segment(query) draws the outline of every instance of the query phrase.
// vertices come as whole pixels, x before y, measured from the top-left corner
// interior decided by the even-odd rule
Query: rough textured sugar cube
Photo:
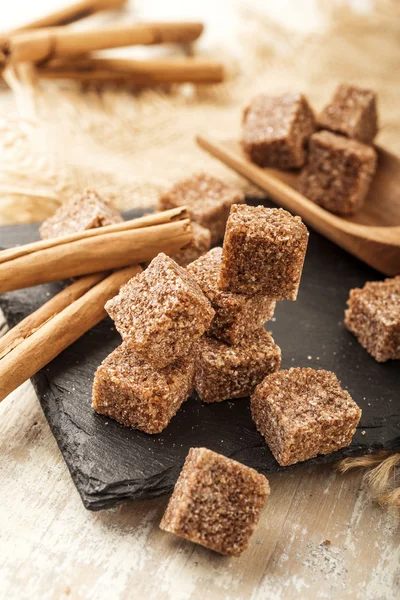
[[[222,248],[218,247],[211,250],[206,254],[188,266],[187,270],[190,275],[198,284],[210,302],[215,312],[215,316],[207,333],[230,344],[237,344],[245,334],[260,328],[267,321],[272,318],[275,308],[276,302],[262,295],[247,296],[224,291],[218,289],[218,280],[222,257]]]
[[[350,215],[360,210],[363,205],[376,169],[377,158],[375,150],[371,147],[361,143],[327,131],[321,131],[310,137],[310,147],[308,163],[303,169],[299,179],[299,190],[309,199],[331,212],[342,215]]]
[[[124,285],[117,296],[107,302],[105,308],[115,323],[116,327],[123,339],[132,349],[157,368],[162,368],[188,353],[192,345],[208,328],[214,316],[214,311],[199,287],[182,268],[162,252],[152,261],[147,269]]]
[[[172,257],[178,265],[185,267],[206,253],[211,248],[211,234],[210,230],[193,221],[192,220],[193,242],[188,247],[182,250],[177,254]]]
[[[192,219],[204,227],[208,228],[211,233],[211,245],[215,244],[223,238],[226,223],[232,204],[244,203],[244,195],[240,190],[230,187],[219,180],[211,176],[204,173],[198,173],[187,179],[177,183],[159,198],[159,210],[165,210],[170,209],[175,207],[186,206]]]
[[[253,162],[263,167],[272,167],[285,169],[300,167],[304,164],[306,156],[305,148],[307,139],[315,130],[315,118],[313,112],[304,96],[300,94],[286,94],[279,96],[258,95],[244,111],[243,122],[242,147]]]
[[[262,294],[272,299],[281,300],[285,299],[296,300],[308,241],[308,232],[300,217],[294,217],[282,209],[268,209],[262,206],[254,207],[244,205],[242,206],[233,206],[228,220],[224,242],[222,260],[218,283],[218,287],[222,290],[249,295]]]
[[[350,296],[348,302],[348,308],[345,312],[345,325],[355,335],[362,346],[379,362],[384,362],[390,359],[400,359],[400,276],[377,282],[367,282],[362,289],[357,288],[350,291]]]
[[[355,139],[366,144],[372,143],[378,131],[378,122],[376,100],[376,95],[373,91],[346,84],[341,84],[337,88],[331,101],[322,111],[318,118],[318,123],[322,129],[328,129]]]
[[[194,371],[194,360],[192,356],[188,356],[162,369],[158,370],[130,350],[126,344],[122,344],[104,360],[95,373],[93,388],[92,407],[100,414],[105,415],[129,427],[141,430],[149,434],[159,433],[165,428],[184,402],[190,395],[193,389]]]
[[[197,350],[195,382],[195,389],[202,400],[207,403],[223,401],[229,399],[241,398],[250,396],[258,384],[268,375],[278,370],[281,362],[281,351],[269,333],[262,328],[246,335],[238,344],[232,346],[211,337],[205,336],[199,340]]]
[[[335,374],[329,371],[306,368],[294,368],[275,373],[267,377],[257,388],[251,399],[251,414],[258,430],[264,437],[274,457],[282,467],[313,458],[320,454],[324,455],[340,449],[350,444],[361,416],[361,411],[348,392],[342,388]]]
[[[62,236],[117,223],[122,222],[123,219],[119,211],[109,202],[103,199],[94,190],[85,190],[83,194],[78,194],[69,200],[63,203],[51,217],[44,221],[39,230],[42,239],[56,238]]]
[[[259,520],[261,510],[270,492],[268,480],[253,469],[205,448],[192,448],[189,452],[160,525],[162,529],[227,556],[238,556],[248,547],[250,538]]]

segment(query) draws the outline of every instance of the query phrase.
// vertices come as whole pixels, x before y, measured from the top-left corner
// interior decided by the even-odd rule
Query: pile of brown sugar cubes
[[[376,94],[369,90],[341,83],[336,90],[330,102],[316,118],[306,98],[300,94],[286,94],[279,96],[260,95],[256,97],[244,111],[242,145],[245,152],[253,162],[260,166],[282,169],[302,168],[299,179],[299,189],[307,198],[331,212],[345,216],[354,214],[362,208],[376,170],[377,156],[372,144],[378,130]]]
[[[309,369],[280,370],[281,350],[263,326],[273,316],[277,300],[296,300],[308,241],[308,232],[301,220],[280,209],[246,206],[242,193],[205,174],[199,174],[176,185],[160,198],[160,209],[186,205],[192,218],[197,241],[175,258],[188,265],[185,270],[172,258],[160,253],[141,274],[130,280],[105,306],[124,342],[99,365],[94,378],[92,405],[97,412],[112,418],[124,425],[151,434],[161,433],[195,389],[202,402],[209,403],[250,396],[251,415],[257,428],[266,441],[279,464],[288,465],[336,450],[350,443],[362,412],[331,372]],[[269,493],[269,483],[265,477],[251,468],[205,448],[191,448],[161,523],[161,528],[228,556],[237,556],[246,549]],[[93,191],[88,190],[63,204],[41,228],[42,237],[52,237],[121,221],[122,217],[114,207]],[[209,246],[222,238],[225,230],[224,244],[209,251]]]
[[[196,224],[212,226],[211,239],[217,242],[225,232],[223,247],[215,247],[183,268],[167,255],[159,254],[142,273],[123,286],[118,295],[105,305],[123,340],[123,344],[104,360],[95,374],[92,404],[96,411],[152,435],[163,431],[194,388],[202,402],[209,403],[251,396],[251,413],[257,428],[264,437],[278,462],[287,465],[336,450],[350,443],[360,416],[360,410],[332,373],[303,368],[280,372],[281,351],[263,325],[273,316],[277,300],[296,300],[308,241],[308,231],[300,219],[283,210],[244,205],[242,195],[202,173],[176,185],[160,199],[160,209],[186,205]],[[204,448],[191,448],[161,524],[161,528],[226,555],[237,556],[246,548],[269,492],[268,480],[251,468]]]
[[[106,308],[123,340],[123,344],[108,356],[96,372],[93,393],[93,405],[97,412],[108,415],[124,424],[151,434],[161,432],[195,387],[200,398],[207,403],[250,396],[258,384],[268,375],[278,370],[281,362],[281,351],[263,324],[272,317],[277,300],[296,300],[308,239],[308,231],[300,219],[281,209],[268,209],[262,206],[255,207],[232,203],[226,229],[223,248],[214,248],[184,269],[168,256],[159,253],[146,270],[123,286],[118,295],[106,304]]]

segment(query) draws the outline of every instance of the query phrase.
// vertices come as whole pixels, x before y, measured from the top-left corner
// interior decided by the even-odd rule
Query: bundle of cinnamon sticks
[[[182,82],[205,83],[217,83],[222,81],[224,76],[223,68],[220,62],[198,58],[173,58],[147,61],[110,59],[97,57],[91,53],[100,50],[138,45],[171,44],[188,44],[198,39],[203,31],[203,23],[189,22],[139,23],[114,25],[100,28],[76,31],[65,25],[99,10],[110,8],[120,8],[127,0],[82,0],[67,9],[34,22],[0,37],[0,67],[5,68],[26,62],[34,63],[40,77],[96,81],[126,81],[139,85],[149,85],[157,83],[177,83]]]
[[[124,222],[0,251],[0,293],[43,283],[84,275],[20,323],[0,339],[0,401],[105,317],[104,304],[117,294],[121,286],[141,271],[139,263],[151,261],[160,251],[174,255],[191,243],[193,238],[190,220],[185,208],[177,208]]]
[[[178,208],[129,221],[21,246],[0,252],[0,294],[31,286],[73,277],[81,277],[8,332],[0,341],[0,401],[106,316],[104,303],[119,292],[119,287],[141,271],[139,264],[151,261],[160,251],[174,256],[191,243],[193,238],[190,220],[185,208]],[[22,63],[31,63],[40,77],[98,81],[126,81],[141,85],[182,82],[211,83],[223,81],[223,66],[217,61],[179,57],[175,59],[153,60],[129,60],[98,58],[92,52],[105,49],[136,45],[167,44],[188,44],[198,39],[204,29],[202,23],[135,23],[77,31],[69,27],[70,23],[101,10],[120,9],[127,0],[80,0],[62,10],[43,17],[0,37],[0,68],[4,73]]]

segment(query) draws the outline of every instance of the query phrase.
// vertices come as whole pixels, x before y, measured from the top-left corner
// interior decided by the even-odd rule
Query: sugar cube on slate
[[[400,276],[375,282],[367,282],[363,288],[356,288],[350,291],[350,296],[348,302],[348,308],[345,312],[345,326],[355,335],[362,346],[379,362],[384,362],[390,359],[400,359]]]
[[[376,169],[377,158],[375,150],[371,147],[328,131],[321,131],[311,135],[308,162],[302,171],[299,180],[299,190],[309,199],[331,212],[342,215],[350,215],[360,210],[362,207]]]
[[[256,386],[269,374],[278,370],[281,362],[281,351],[268,332],[262,328],[248,334],[233,346],[227,344],[212,337],[204,336],[198,342],[196,363],[195,388],[201,399],[206,403],[219,402],[229,399],[248,397],[252,394]]]
[[[207,333],[230,344],[237,344],[245,334],[262,327],[265,322],[272,318],[275,308],[276,302],[265,296],[257,294],[250,296],[223,291],[218,289],[218,279],[222,257],[222,248],[216,247],[189,265],[186,269],[190,275],[198,284],[210,302],[215,312],[215,316]]]
[[[322,111],[318,118],[318,123],[321,128],[328,129],[355,139],[366,144],[371,144],[378,131],[378,122],[376,100],[376,95],[373,91],[346,84],[341,84],[337,88],[331,101]]]
[[[80,232],[86,230],[122,222],[123,219],[119,211],[109,202],[101,198],[95,191],[87,189],[81,194],[77,194],[67,201],[62,204],[53,215],[43,222],[39,230],[41,239],[56,238],[65,235]]]
[[[122,344],[107,357],[98,368],[95,374],[93,388],[92,407],[100,414],[105,415],[129,427],[141,430],[149,434],[159,433],[164,429],[183,403],[190,395],[193,389],[194,371],[194,360],[193,356],[187,356],[160,370],[156,369],[133,352],[126,344]]]
[[[238,556],[248,547],[250,538],[259,520],[261,510],[270,492],[268,480],[254,469],[205,448],[191,448],[189,452],[160,525],[162,529],[227,556]]]
[[[132,349],[157,368],[162,368],[188,353],[193,343],[208,329],[214,316],[214,310],[195,281],[191,279],[185,270],[180,267],[170,258],[161,252],[141,274],[133,278],[121,288],[119,294],[105,304],[106,309],[123,339]]]
[[[251,414],[258,430],[264,437],[274,457],[281,466],[287,466],[338,450],[350,444],[361,416],[361,411],[348,392],[342,388],[335,374],[329,371],[306,368],[293,368],[268,375],[258,387],[251,398]]]
[[[225,184],[216,178],[204,173],[198,173],[185,180],[178,182],[169,190],[160,197],[159,202],[159,210],[167,210],[175,207],[186,206],[193,220],[210,230],[211,234],[211,244],[213,245],[223,238],[226,223],[229,213],[230,207],[235,204],[244,202],[244,194],[239,190]]]
[[[255,97],[248,107],[244,110],[242,142],[243,149],[253,162],[263,167],[272,167],[285,169],[300,167],[304,164],[306,156],[305,148],[307,139],[315,130],[315,118],[313,112],[304,96],[300,94],[292,94],[288,93],[280,96],[269,96],[264,94]]]
[[[300,217],[294,217],[282,209],[268,209],[262,206],[254,207],[246,205],[232,207],[227,224],[223,247],[222,260],[218,283],[218,287],[222,290],[249,295],[262,294],[272,299],[281,300],[285,299],[296,300],[308,241],[308,232]]]
[[[177,254],[172,257],[178,265],[185,267],[206,253],[211,248],[211,234],[210,230],[193,221],[192,222],[193,242],[186,248],[182,250]]]

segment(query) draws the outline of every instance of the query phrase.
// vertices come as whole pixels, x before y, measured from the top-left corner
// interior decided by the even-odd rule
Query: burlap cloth
[[[370,87],[378,92],[381,123],[379,142],[394,151],[400,152],[400,2],[375,0],[369,11],[353,12],[345,2],[321,1],[317,2],[321,22],[316,30],[306,34],[290,31],[265,17],[265,12],[253,7],[258,3],[231,3],[240,24],[229,43],[217,41],[207,47],[207,54],[225,61],[228,77],[226,83],[216,86],[174,86],[167,88],[136,90],[109,86],[85,88],[71,84],[44,84],[35,80],[35,72],[28,66],[6,75],[15,99],[0,116],[0,223],[40,220],[52,213],[59,202],[87,186],[114,197],[119,208],[150,207],[154,205],[160,191],[179,178],[202,168],[249,190],[248,184],[198,148],[194,140],[196,134],[207,132],[216,136],[235,137],[240,129],[241,109],[254,94],[264,91],[274,93],[298,91],[305,92],[317,110],[328,100],[337,83],[343,81]],[[400,488],[395,489],[400,455],[384,455],[345,460],[341,466],[343,470],[356,467],[374,467],[368,475],[372,493],[384,504],[400,507]]]

